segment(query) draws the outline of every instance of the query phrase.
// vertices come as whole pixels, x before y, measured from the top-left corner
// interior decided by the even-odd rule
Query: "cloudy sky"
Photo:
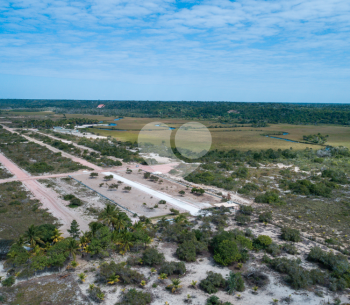
[[[208,1],[138,0],[121,1],[117,0],[86,1],[62,0],[1,0],[0,5],[0,98],[130,99],[153,100],[191,100],[301,102],[350,102],[350,0],[214,0]]]

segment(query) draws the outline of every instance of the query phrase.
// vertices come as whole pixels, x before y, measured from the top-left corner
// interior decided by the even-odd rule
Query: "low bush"
[[[183,260],[188,262],[192,262],[196,261],[196,247],[193,241],[186,241],[184,242],[177,247],[176,253],[180,260]]]
[[[238,224],[243,225],[244,225],[250,222],[251,220],[249,216],[241,214],[237,214],[235,217],[235,221],[236,220]]]
[[[245,286],[244,281],[240,273],[236,273],[236,274],[232,272],[231,271],[227,278],[226,283],[226,290],[227,290],[229,294],[235,294],[236,291],[241,292],[242,292],[245,290]]]
[[[163,264],[165,260],[164,255],[164,254],[159,252],[157,249],[153,248],[148,248],[143,252],[142,259],[144,265],[149,266],[154,267],[154,266]]]
[[[160,274],[164,273],[165,274],[168,276],[175,274],[180,275],[182,275],[186,273],[186,268],[184,263],[182,262],[164,262],[158,272]]]
[[[105,294],[102,291],[99,287],[95,286],[93,288],[89,289],[88,293],[90,298],[95,302],[97,303],[101,303],[104,299]]]
[[[272,219],[272,212],[268,211],[266,212],[264,212],[259,215],[259,220],[260,222],[264,222],[271,223]]]
[[[226,283],[225,279],[223,278],[221,274],[212,272],[213,271],[209,271],[208,273],[207,271],[207,275],[206,279],[201,280],[200,285],[199,283],[200,288],[204,290],[205,292],[210,294],[218,292],[218,288],[224,288]]]
[[[10,286],[14,285],[15,281],[15,277],[13,276],[11,276],[2,281],[2,285],[5,287],[12,287]]]
[[[115,303],[115,305],[146,305],[151,304],[152,298],[150,293],[139,291],[133,288],[134,289],[129,289],[128,292],[122,295],[122,300],[119,302]]]
[[[251,206],[249,206],[241,205],[240,208],[240,213],[247,215],[252,215],[254,210]]]
[[[281,237],[283,240],[295,242],[299,242],[301,241],[300,232],[299,230],[290,228],[288,227],[284,227],[283,229],[282,227],[282,232]]]
[[[290,244],[286,244],[288,243],[282,245],[282,250],[288,253],[289,254],[294,255],[298,254],[298,251],[296,247],[294,246],[296,245]]]
[[[266,251],[271,254],[271,255],[275,257],[276,256],[280,255],[281,253],[281,248],[275,243],[271,243],[268,247],[267,245]]]
[[[280,201],[280,199],[278,193],[273,191],[267,191],[263,194],[259,195],[255,198],[255,202],[260,203],[266,203],[270,204],[275,203],[279,203]]]
[[[237,242],[235,242],[231,240],[224,240],[224,241],[220,243],[218,247],[214,249],[214,255],[213,257],[216,263],[226,266],[239,261],[241,258],[241,254],[236,243]]]
[[[70,201],[69,207],[73,207],[71,208],[82,206],[83,204],[83,202],[78,198],[74,198],[70,200]]]
[[[76,196],[72,194],[67,194],[63,196],[63,198],[64,200],[69,201],[75,198],[76,198]]]
[[[269,236],[265,235],[260,235],[255,239],[253,244],[255,245],[259,245],[263,248],[265,249],[270,245],[272,244],[272,240]]]
[[[233,305],[232,303],[228,302],[223,302],[216,296],[213,296],[209,297],[206,301],[206,305]]]
[[[138,284],[144,279],[144,275],[139,273],[138,272],[127,267],[125,263],[121,263],[117,264],[113,261],[109,263],[105,262],[100,265],[99,271],[99,277],[102,282],[107,283],[109,278],[114,275],[118,275],[121,282],[121,283],[130,284]]]

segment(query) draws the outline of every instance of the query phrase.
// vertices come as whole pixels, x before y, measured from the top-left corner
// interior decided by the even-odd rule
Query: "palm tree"
[[[116,244],[121,246],[122,250],[119,252],[123,255],[128,251],[131,249],[129,248],[133,246],[132,238],[132,234],[129,232],[125,231],[120,234],[118,239],[116,243]]]
[[[41,239],[42,235],[38,232],[38,228],[33,225],[31,225],[24,234],[23,237],[29,244],[31,248],[35,248],[33,247],[37,244],[35,243],[44,243]]]
[[[60,235],[62,235],[62,231],[61,233],[57,228],[55,228],[53,234],[54,235],[50,238],[53,240],[53,244],[58,242],[59,241],[65,239]]]
[[[21,247],[25,244],[25,240],[24,240],[23,236],[20,236],[16,241],[14,244],[20,247]]]
[[[89,225],[91,233],[91,237],[95,237],[96,232],[104,225],[98,222],[90,222]]]
[[[76,253],[79,248],[79,246],[76,240],[75,240],[71,238],[68,243],[67,248],[68,253],[69,251],[70,257],[73,257],[74,262],[76,259]]]
[[[120,213],[114,218],[113,223],[113,225],[114,229],[120,231],[124,229],[127,225],[129,221],[129,220],[128,216],[124,213]]]
[[[140,221],[137,222],[136,221],[132,227],[133,231],[141,230],[145,228],[146,227],[144,223]]]
[[[114,220],[118,215],[120,212],[120,210],[115,206],[111,204],[107,204],[107,205],[103,211],[99,214],[98,220],[105,224],[105,225],[114,227]]]
[[[121,276],[117,275],[114,274],[110,276],[107,281],[108,284],[112,285],[120,281],[119,278]]]
[[[167,287],[169,288],[173,291],[171,292],[174,293],[183,286],[179,284],[181,283],[180,279],[172,279],[171,282],[172,280],[172,284]]]

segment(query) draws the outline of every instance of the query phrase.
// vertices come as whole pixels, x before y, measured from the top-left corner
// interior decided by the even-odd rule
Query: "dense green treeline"
[[[16,100],[2,99],[0,102],[0,109],[7,109],[20,108],[26,110],[52,109],[59,113],[98,114],[110,116],[131,116],[173,118],[217,119],[222,123],[251,123],[255,126],[266,126],[266,123],[312,124],[334,124],[349,125],[350,121],[350,106],[346,104],[296,104],[274,103],[253,103],[231,102],[188,102],[140,101],[93,101],[71,100]],[[97,109],[98,104],[104,104],[105,108]]]

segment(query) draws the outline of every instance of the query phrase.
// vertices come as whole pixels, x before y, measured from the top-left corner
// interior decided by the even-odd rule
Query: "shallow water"
[[[288,139],[282,138],[271,136],[265,136],[267,137],[277,139],[286,141],[291,142],[298,143],[300,142]]]

